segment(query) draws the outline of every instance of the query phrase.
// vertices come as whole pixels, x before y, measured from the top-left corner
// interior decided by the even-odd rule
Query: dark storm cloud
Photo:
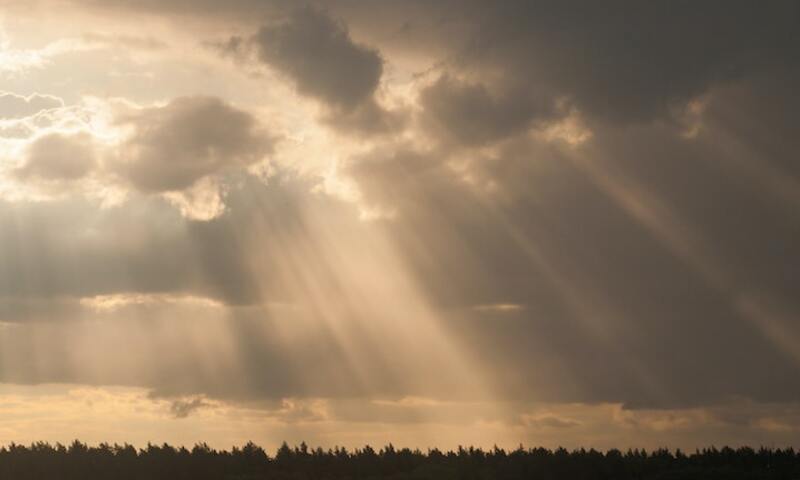
[[[147,192],[158,192],[182,190],[190,187],[202,178],[219,173],[233,167],[241,168],[260,161],[271,150],[272,139],[259,125],[257,120],[248,113],[233,107],[214,97],[185,97],[173,100],[165,106],[149,108],[117,120],[119,124],[132,126],[135,133],[120,147],[120,157],[114,168],[138,189]]]

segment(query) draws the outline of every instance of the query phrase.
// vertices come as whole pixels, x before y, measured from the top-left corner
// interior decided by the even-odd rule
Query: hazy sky
[[[0,444],[37,440],[198,443],[227,448],[250,439],[272,449],[284,440],[315,445],[490,446],[683,447],[726,444],[800,445],[800,129],[800,4],[794,1],[625,1],[333,0],[316,4],[276,0],[0,0]]]

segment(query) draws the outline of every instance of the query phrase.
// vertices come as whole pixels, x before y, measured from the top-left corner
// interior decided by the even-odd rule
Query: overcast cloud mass
[[[692,448],[709,444],[798,445],[800,441],[800,144],[795,117],[800,108],[800,4],[793,1],[377,1],[336,0],[311,4],[274,0],[188,1],[0,0],[0,443],[52,440],[207,443],[225,447],[251,439],[272,447],[284,440],[327,446],[394,443],[407,446],[516,445]]]

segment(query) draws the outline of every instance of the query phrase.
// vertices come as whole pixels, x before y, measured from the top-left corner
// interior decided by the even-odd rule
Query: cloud
[[[517,105],[539,104],[540,99],[562,99],[590,118],[627,124],[654,121],[672,121],[691,102],[717,86],[735,82],[759,72],[774,72],[796,67],[798,35],[793,23],[798,7],[794,2],[783,0],[763,6],[737,0],[732,2],[712,1],[699,6],[647,4],[621,0],[602,7],[575,2],[531,2],[512,0],[501,9],[474,0],[450,0],[433,3],[391,1],[356,6],[348,1],[325,2],[326,11],[310,8],[293,9],[280,2],[257,2],[242,0],[221,6],[203,2],[188,5],[183,2],[113,2],[113,5],[153,13],[187,14],[199,17],[234,19],[249,25],[264,18],[287,18],[284,22],[265,24],[255,36],[239,37],[237,49],[252,39],[256,44],[260,58],[292,80],[299,92],[322,102],[341,116],[371,102],[388,65],[375,48],[379,47],[396,58],[423,58],[413,67],[470,77],[491,92],[514,91]],[[355,124],[364,128],[371,123],[363,118]]]
[[[686,4],[674,5],[620,1],[610,5],[585,5],[579,2],[512,2],[502,9],[471,2],[465,10],[472,25],[457,54],[456,65],[474,72],[488,71],[510,85],[529,85],[531,90],[569,98],[586,114],[606,120],[627,123],[669,118],[674,111],[715,86],[738,80],[758,72],[782,70],[797,63],[798,32],[792,25],[799,12],[796,2],[784,1],[757,7],[745,1],[724,2],[712,1],[699,6]]]
[[[224,195],[229,183],[249,174],[252,168],[265,168],[267,157],[272,151],[276,139],[252,114],[229,105],[217,97],[178,97],[165,105],[142,107],[121,99],[107,101],[89,97],[74,105],[40,112],[29,118],[12,120],[5,125],[18,138],[9,138],[0,147],[16,166],[7,170],[4,194],[7,199],[31,199],[48,200],[71,195],[85,196],[106,205],[122,202],[131,193],[160,196],[174,205],[185,217],[205,221],[218,217],[225,209]]]
[[[213,405],[203,398],[194,398],[190,400],[179,399],[172,401],[170,404],[170,412],[173,417],[180,419],[186,418],[195,411],[211,406]]]
[[[375,207],[386,212],[411,209],[418,203],[426,204],[432,196],[437,196],[447,185],[453,176],[446,166],[444,156],[438,156],[430,152],[420,151],[407,144],[383,145],[369,152],[351,159],[342,169],[342,174],[355,181],[362,199],[362,204],[368,207]]]
[[[59,98],[54,96],[35,93],[28,96],[24,96],[8,92],[0,92],[0,119],[10,119],[28,117],[36,114],[45,110],[63,107],[65,103]]]
[[[289,178],[264,185],[253,180],[226,196],[227,210],[221,217],[206,223],[188,222],[155,198],[137,197],[130,204],[99,213],[84,205],[8,205],[0,233],[0,268],[8,274],[0,284],[5,295],[86,296],[124,292],[181,292],[218,299],[232,307],[212,314],[224,317],[227,335],[210,336],[202,330],[221,323],[198,321],[198,310],[148,311],[127,321],[105,321],[108,346],[123,339],[148,368],[107,362],[103,375],[65,368],[63,345],[101,334],[95,322],[73,328],[73,336],[38,326],[37,344],[19,330],[6,332],[8,378],[146,385],[163,395],[195,395],[250,401],[279,397],[417,395],[446,398],[453,393],[437,386],[439,370],[420,371],[396,334],[373,341],[359,333],[357,318],[371,312],[370,325],[385,318],[361,307],[365,294],[348,304],[354,279],[342,273],[385,257],[366,255],[374,232],[385,232],[448,335],[481,361],[470,375],[490,379],[493,392],[505,399],[595,403],[613,401],[637,408],[670,407],[704,404],[737,395],[764,401],[795,401],[800,393],[793,385],[799,369],[728,303],[729,299],[671,251],[566,156],[570,150],[529,137],[498,150],[474,172],[497,183],[496,194],[487,194],[448,170],[436,153],[397,147],[359,158],[351,173],[370,200],[397,206],[401,213],[388,222],[358,222],[346,206],[308,192],[310,187]],[[594,162],[646,185],[672,204],[714,244],[724,243],[717,252],[747,284],[766,290],[794,311],[791,269],[783,256],[794,251],[792,224],[778,214],[781,206],[760,198],[758,187],[720,175],[716,167],[725,157],[708,155],[718,141],[709,130],[690,141],[672,129],[652,127],[636,131],[635,142],[624,129],[609,129],[590,142]],[[215,366],[197,367],[196,362],[210,351],[225,352],[228,338],[235,344],[237,375],[214,375]],[[195,343],[149,359],[161,330],[145,333],[163,321],[172,333],[161,340],[162,346],[185,336]],[[34,345],[42,346],[38,370],[23,363]],[[694,208],[710,184],[715,186],[715,200],[705,199],[705,212]],[[269,301],[297,305],[297,309],[248,308]],[[524,304],[525,309],[473,309],[475,305]],[[332,259],[370,259],[342,269]],[[94,348],[84,353],[93,365],[105,352]],[[731,213],[729,205],[743,197],[753,201]],[[118,336],[120,331],[142,332],[133,348],[131,334]],[[347,355],[359,351],[358,374]],[[751,232],[739,232],[740,223],[759,227]],[[336,338],[349,338],[346,350]],[[381,315],[392,315],[381,302]],[[196,325],[175,323],[190,318]],[[391,351],[391,364],[382,363]]]
[[[344,22],[334,19],[328,12],[314,7],[292,9],[283,21],[261,26],[255,34],[246,38],[235,36],[217,45],[223,54],[232,55],[240,61],[253,51],[257,60],[271,67],[290,80],[298,93],[316,100],[325,107],[324,122],[336,130],[349,133],[366,134],[396,133],[405,122],[403,112],[386,110],[376,98],[384,67],[384,62],[378,51],[353,40]]]
[[[316,98],[336,109],[350,111],[371,99],[379,83],[383,68],[383,62],[377,51],[356,43],[351,39],[346,27],[321,11],[310,8],[295,10],[284,23],[262,27],[253,37],[257,45],[259,58],[266,63],[273,66],[291,78],[300,93]]]
[[[527,415],[523,416],[523,421],[526,426],[536,429],[561,429],[572,428],[580,426],[580,422],[567,417],[563,417],[547,413],[537,415]]]
[[[420,92],[420,102],[426,118],[435,130],[447,140],[464,146],[473,147],[496,141],[525,130],[537,116],[546,116],[548,112],[543,108],[537,108],[525,92],[509,92],[499,97],[490,93],[484,85],[460,80],[445,74]]]
[[[481,77],[489,87],[520,88],[537,96],[568,98],[582,112],[594,118],[626,124],[668,119],[692,100],[719,86],[762,72],[774,72],[797,67],[798,35],[795,23],[799,7],[792,0],[782,0],[761,6],[742,0],[705,2],[701,5],[649,3],[619,0],[607,5],[587,5],[579,1],[560,2],[511,0],[502,7],[473,0],[449,0],[432,3],[392,1],[356,5],[345,0],[324,3],[331,15],[344,20],[353,34],[399,56],[427,58],[423,65]],[[373,92],[382,71],[380,57],[350,40],[348,31],[313,10],[300,10],[281,26],[267,26],[262,32],[271,49],[265,51],[264,59],[292,77],[301,91],[331,104],[355,104]],[[241,0],[221,6],[203,2],[188,6],[180,1],[153,3],[115,2],[128,8],[161,13],[187,13],[202,17],[226,17],[244,21],[279,15],[286,9],[282,3]]]
[[[44,322],[48,321],[67,322],[74,321],[87,313],[76,299],[68,298],[3,296],[0,300],[0,323],[7,324],[17,324],[25,322]]]
[[[77,39],[63,38],[47,44],[39,49],[11,49],[7,42],[0,43],[0,74],[7,79],[13,79],[24,76],[33,70],[40,70],[52,63],[55,58],[66,54],[92,50],[96,47]]]
[[[210,178],[206,177],[198,181],[191,188],[176,192],[167,192],[162,195],[179,210],[184,217],[200,221],[208,221],[221,215],[225,210],[224,193],[225,195],[224,186],[218,182]]]
[[[73,181],[85,177],[96,165],[95,154],[91,135],[84,133],[69,135],[50,133],[40,137],[27,146],[23,165],[15,171],[17,177],[23,180],[34,179],[44,181]]]
[[[253,47],[259,60],[288,79],[299,93],[323,105],[322,122],[347,131],[391,131],[404,137],[348,145],[328,142],[314,154],[340,159],[338,174],[357,187],[356,205],[381,221],[359,222],[350,205],[309,191],[318,178],[287,175],[269,182],[222,182],[227,172],[251,168],[271,151],[272,137],[262,133],[254,116],[214,98],[190,97],[131,113],[117,124],[131,131],[111,166],[131,190],[131,202],[106,210],[74,198],[45,205],[3,203],[0,213],[0,288],[3,297],[31,297],[3,307],[17,325],[7,330],[4,365],[21,366],[4,374],[17,381],[66,380],[144,385],[166,395],[204,394],[250,401],[295,396],[300,413],[307,397],[393,395],[455,396],[435,362],[420,362],[406,350],[427,345],[420,334],[404,345],[397,330],[421,318],[439,326],[474,359],[470,377],[488,379],[493,394],[507,400],[622,404],[636,411],[712,404],[734,396],[765,402],[797,402],[799,395],[796,335],[782,335],[800,310],[795,292],[798,206],[797,56],[796,4],[777,1],[764,6],[735,1],[672,4],[625,2],[602,4],[509,1],[502,8],[483,2],[362,2],[357,8],[331,1],[327,11],[300,8],[263,25],[262,2],[137,2],[129,7],[204,15],[238,14],[246,35],[227,45],[234,51]],[[65,320],[75,315],[46,310],[48,300],[131,293],[201,295],[222,302],[227,335],[212,338],[184,324],[186,336],[172,336],[165,326],[162,352],[147,345],[159,339],[134,321],[117,323],[139,333],[136,352],[146,368],[138,369],[118,359],[100,373],[67,369],[65,348],[99,327],[24,326],[26,316]],[[430,311],[398,315],[366,292],[356,273],[377,286],[409,277]],[[418,125],[394,124],[380,100],[383,88],[418,99]],[[196,365],[209,351],[234,353],[236,371]],[[168,322],[198,313],[184,308],[141,316]],[[653,428],[683,428],[694,416],[676,421],[653,414]],[[121,329],[104,331],[110,345],[135,342]],[[390,415],[378,407],[372,417],[408,420],[417,413]],[[387,239],[392,248],[370,257],[376,238]],[[530,417],[533,426],[558,427],[552,417]],[[381,322],[394,320],[375,337],[363,333]],[[39,366],[27,360],[43,352]],[[230,35],[227,24],[214,34]]]
[[[79,37],[88,44],[95,44],[106,47],[114,47],[134,50],[155,51],[168,48],[168,44],[160,39],[145,36],[125,35],[111,35],[100,33],[89,32]]]
[[[119,148],[119,158],[115,160],[113,168],[133,186],[140,191],[154,193],[177,191],[188,189],[204,178],[222,173],[232,168],[243,168],[261,161],[271,151],[273,140],[252,115],[229,105],[216,97],[181,97],[173,100],[165,106],[148,108],[117,119],[119,125],[132,127],[133,132]]]
[[[797,179],[791,153],[797,138],[786,133],[781,120],[795,108],[793,97],[773,82],[746,83],[731,90],[716,91],[709,100],[707,124],[694,138],[686,138],[677,126],[652,124],[634,129],[611,124],[598,128],[592,138],[576,147],[533,136],[518,136],[476,154],[461,171],[450,164],[467,154],[442,150],[424,151],[383,144],[370,154],[354,158],[342,172],[354,180],[365,202],[398,211],[385,225],[448,326],[457,325],[470,351],[477,352],[506,398],[588,402],[621,402],[632,408],[696,406],[736,396],[768,401],[797,401],[800,391],[788,385],[798,372],[796,341],[786,334],[776,343],[775,331],[793,331],[788,321],[800,308],[791,291],[791,275],[784,260],[795,253],[796,222],[786,215],[797,205],[789,187]],[[771,308],[743,315],[739,310],[742,294],[748,298],[752,289],[763,292]],[[501,312],[469,308],[473,305],[524,304],[524,309]],[[730,144],[732,136],[740,139],[743,131],[751,132],[746,142]]]
[[[184,217],[161,198],[133,194],[125,202],[102,209],[88,199],[68,196],[45,202],[32,201],[0,202],[0,240],[1,244],[0,265],[7,274],[0,279],[0,297],[41,298],[40,305],[47,305],[47,299],[93,297],[99,295],[127,293],[189,293],[229,301],[233,303],[252,302],[257,295],[241,246],[234,233],[215,220],[199,226]]]

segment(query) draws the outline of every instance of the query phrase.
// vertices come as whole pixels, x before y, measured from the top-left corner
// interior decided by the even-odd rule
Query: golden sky
[[[252,440],[272,449],[285,440],[320,445],[484,446],[693,447],[715,444],[797,445],[800,438],[800,304],[796,289],[800,254],[800,174],[796,128],[800,71],[800,8],[795,2],[650,3],[423,1],[144,0],[0,0],[0,442],[67,441],[233,445]]]

